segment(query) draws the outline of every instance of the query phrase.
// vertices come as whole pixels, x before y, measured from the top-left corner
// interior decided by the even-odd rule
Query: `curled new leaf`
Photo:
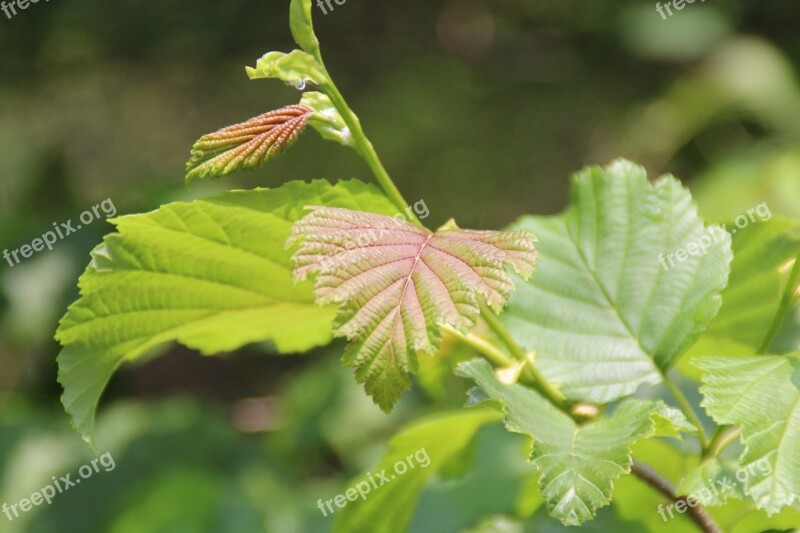
[[[399,398],[402,391],[410,387],[408,374],[416,369],[415,353],[433,353],[440,342],[439,324],[446,324],[465,332],[472,328],[480,308],[480,295],[497,313],[505,304],[514,285],[504,268],[507,263],[526,279],[534,271],[537,261],[533,235],[527,232],[505,232],[462,230],[451,224],[433,234],[400,219],[337,208],[312,207],[312,212],[295,224],[289,242],[301,241],[302,245],[294,256],[295,278],[303,281],[310,273],[317,272],[315,291],[318,303],[340,303],[335,333],[352,341],[344,360],[357,368],[355,376],[382,409],[389,410]]]
[[[282,52],[270,52],[262,56],[257,62],[256,67],[246,67],[247,76],[252,80],[276,78],[299,89],[304,89],[307,83],[312,83],[316,85],[322,85],[329,80],[322,67],[312,55],[300,50],[295,50],[287,54]]]
[[[303,48],[307,53],[315,53],[319,48],[319,42],[314,32],[312,18],[312,5],[311,0],[292,0],[290,7],[290,26],[292,34],[297,44]]]
[[[191,157],[187,165],[187,181],[198,178],[225,176],[237,170],[253,170],[268,160],[278,155],[294,142],[305,127],[314,110],[302,105],[292,105],[257,116],[245,122],[227,127],[202,137],[195,143],[191,151]]]
[[[309,123],[324,139],[336,141],[346,146],[354,146],[352,134],[338,110],[334,106],[329,97],[322,93],[313,91],[309,91],[304,93],[300,103],[314,110],[313,115],[309,118]]]

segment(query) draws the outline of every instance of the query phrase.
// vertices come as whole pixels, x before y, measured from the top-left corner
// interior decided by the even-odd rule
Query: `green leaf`
[[[226,127],[214,133],[205,135],[194,144],[191,151],[191,156],[186,166],[187,170],[186,181],[201,178],[225,176],[237,170],[254,170],[289,148],[296,140],[313,114],[313,110],[303,105],[292,105],[260,115],[242,123]]]
[[[767,221],[753,222],[744,228],[728,227],[733,235],[733,250],[734,254],[728,286],[722,293],[723,304],[717,317],[713,320],[704,336],[728,339],[749,347],[752,353],[759,348],[776,314],[783,294],[785,281],[781,271],[791,261],[800,254],[800,222],[777,217]]]
[[[674,178],[666,175],[650,185],[643,168],[619,159],[606,168],[590,167],[574,176],[571,205],[562,215],[547,217],[525,217],[511,228],[530,230],[540,238],[541,268],[529,282],[519,284],[501,318],[522,347],[537,351],[537,364],[546,378],[570,398],[603,404],[633,393],[642,383],[656,384],[701,333],[720,308],[720,293],[727,281],[731,259],[730,236],[719,227],[705,228],[687,190]],[[677,259],[676,252],[684,249],[699,252],[699,241],[707,245],[707,252]]]
[[[295,50],[287,54],[282,52],[270,52],[262,56],[257,62],[256,68],[246,67],[247,76],[251,79],[264,79],[277,78],[299,89],[303,89],[309,82],[319,86],[328,81],[327,75],[314,57],[307,53],[299,50]]]
[[[685,419],[677,410],[667,408],[663,402],[628,400],[621,404],[612,415],[579,427],[568,415],[556,408],[532,389],[519,385],[504,385],[496,377],[490,365],[483,359],[460,364],[456,371],[458,375],[474,380],[478,386],[470,392],[470,404],[488,401],[499,405],[504,414],[507,430],[531,436],[533,440],[530,460],[542,473],[539,483],[541,494],[547,501],[551,515],[559,519],[566,525],[579,525],[595,516],[596,510],[611,503],[614,479],[629,473],[632,461],[630,447],[639,440],[658,435],[673,435],[688,425]]]
[[[800,171],[800,147],[795,143],[789,143],[787,148],[768,147],[759,143],[753,148],[733,151],[731,156],[720,160],[692,180],[690,187],[704,219],[714,222],[723,222],[731,220],[764,201],[773,213],[796,219],[800,217],[800,180],[796,179]]]
[[[405,428],[391,440],[389,449],[377,467],[371,471],[373,479],[384,472],[389,482],[376,488],[369,486],[370,475],[364,475],[352,481],[350,487],[370,488],[362,500],[361,496],[350,502],[341,510],[335,506],[336,520],[333,533],[392,533],[406,529],[422,490],[434,475],[469,446],[478,430],[485,425],[501,420],[499,414],[491,410],[476,409],[432,416]],[[416,465],[402,474],[398,474],[394,466],[400,462],[405,462],[407,466],[410,461]],[[417,459],[426,457],[429,461],[423,461]]]
[[[335,141],[346,146],[354,147],[354,143],[351,132],[340,114],[331,101],[329,97],[319,92],[310,91],[303,94],[300,104],[314,110],[314,112],[309,120],[309,124],[318,131],[321,136],[326,139]]]
[[[800,494],[800,352],[785,356],[756,356],[745,358],[712,357],[695,360],[695,364],[704,370],[702,392],[705,398],[702,404],[717,423],[741,427],[741,439],[746,449],[740,459],[745,494],[752,498],[758,507],[773,515],[783,508],[796,505]]]
[[[504,266],[510,265],[523,277],[529,277],[535,268],[537,257],[531,233],[463,230],[450,223],[433,233],[415,226],[404,219],[327,207],[313,207],[311,213],[295,225],[288,244],[300,241],[301,245],[294,257],[296,279],[303,280],[316,272],[315,293],[320,304],[340,304],[335,333],[352,341],[344,360],[356,368],[357,379],[380,407],[388,412],[410,386],[409,374],[417,370],[417,354],[433,355],[440,344],[440,325],[449,325],[465,333],[473,328],[483,300],[497,313],[501,310],[514,286]]]
[[[290,27],[294,40],[302,49],[311,54],[316,54],[319,50],[319,42],[314,31],[312,17],[312,4],[311,0],[292,0],[290,7]]]
[[[300,352],[330,342],[334,309],[315,306],[310,284],[292,284],[290,254],[283,248],[293,223],[304,214],[304,205],[321,204],[391,213],[392,205],[376,188],[354,181],[332,185],[322,179],[311,183],[291,182],[279,188],[232,192],[215,198],[166,205],[153,212],[114,219],[117,230],[92,252],[93,260],[79,281],[81,296],[62,319],[56,337],[64,347],[58,358],[59,381],[64,388],[62,401],[75,427],[86,441],[91,441],[94,413],[100,397],[113,372],[123,361],[135,359],[154,347],[174,340],[207,354],[234,350],[248,343],[271,341],[280,352]]]
[[[725,504],[729,498],[740,500],[744,499],[743,487],[736,477],[738,466],[736,461],[721,460],[717,457],[705,461],[687,475],[676,489],[677,493],[683,495],[691,495],[699,499],[701,504],[705,507],[721,506]]]

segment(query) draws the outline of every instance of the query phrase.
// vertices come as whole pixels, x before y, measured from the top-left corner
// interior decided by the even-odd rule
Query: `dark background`
[[[695,2],[665,21],[648,1],[416,0],[373,2],[350,0],[327,15],[314,8],[315,21],[328,67],[407,200],[425,199],[433,227],[454,216],[462,227],[502,228],[524,213],[557,213],[567,202],[569,175],[583,166],[626,156],[645,165],[652,176],[671,171],[692,187],[707,219],[726,220],[766,200],[773,213],[800,216],[800,90],[796,76],[800,63],[800,4],[793,0]],[[120,215],[151,210],[166,202],[205,196],[232,188],[271,187],[292,179],[372,177],[353,152],[308,133],[290,152],[259,171],[185,188],[182,170],[192,144],[200,135],[299,100],[299,92],[274,81],[249,81],[243,71],[266,51],[294,49],[288,27],[288,0],[218,2],[53,0],[32,5],[10,20],[0,13],[0,247],[14,249],[109,197]],[[444,378],[440,388],[420,386],[390,418],[381,414],[355,385],[351,373],[338,367],[340,344],[297,358],[270,356],[258,347],[205,359],[177,345],[152,361],[121,369],[100,405],[99,444],[114,452],[119,468],[9,526],[0,515],[0,527],[31,531],[303,531],[329,528],[313,507],[315,499],[335,493],[379,455],[386,437],[403,421],[462,403],[462,383]],[[60,409],[53,334],[67,305],[77,297],[76,279],[109,226],[100,220],[12,269],[4,261],[0,268],[0,495],[9,504],[41,487],[51,475],[68,473],[90,457]],[[453,498],[442,529],[466,527],[478,520],[475,504],[455,505]],[[510,512],[500,495],[486,500],[484,512]],[[489,433],[481,438],[514,447],[518,441]],[[413,529],[425,531],[425,513],[443,513],[422,508]]]

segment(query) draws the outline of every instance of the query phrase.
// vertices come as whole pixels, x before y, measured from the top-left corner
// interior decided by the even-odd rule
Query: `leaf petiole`
[[[777,311],[768,331],[759,348],[757,353],[761,355],[766,354],[773,343],[778,331],[795,303],[797,302],[799,297],[797,292],[800,281],[800,256],[795,258],[795,262],[791,272],[782,298]]]
[[[702,461],[716,457],[729,445],[734,442],[738,438],[741,431],[739,427],[727,425],[719,425],[716,429],[705,451],[702,455],[701,460]]]
[[[667,375],[663,375],[663,381],[675,399],[689,421],[697,428],[698,435],[703,455],[709,447],[709,440],[699,417],[689,401],[677,385]]]
[[[570,413],[570,403],[564,395],[544,378],[533,364],[525,364],[522,374],[523,379],[524,378],[550,401],[554,405],[567,413]],[[510,334],[494,312],[482,304],[481,315],[485,322],[507,347],[514,357],[519,361],[528,361],[528,355],[522,347],[512,338]]]

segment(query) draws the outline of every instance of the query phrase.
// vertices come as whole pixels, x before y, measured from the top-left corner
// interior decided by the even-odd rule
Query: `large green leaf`
[[[749,347],[752,353],[759,348],[778,310],[785,284],[781,271],[786,265],[800,254],[800,222],[783,218],[772,218],[771,220],[751,223],[744,228],[730,227],[733,237],[733,250],[734,254],[728,286],[722,293],[723,304],[718,315],[711,323],[704,337],[725,338]]]
[[[468,447],[479,429],[486,424],[499,421],[501,416],[492,410],[476,409],[429,417],[406,428],[393,438],[388,451],[377,468],[371,471],[377,474],[385,473],[386,485],[377,480],[378,488],[369,485],[370,476],[365,475],[353,481],[351,487],[362,489],[363,497],[357,496],[342,509],[333,506],[337,520],[334,525],[333,533],[391,533],[405,529],[411,518],[418,498],[429,480]],[[399,475],[394,466],[405,461],[407,466],[410,460],[415,466]],[[418,461],[427,457],[428,461]]]
[[[541,270],[526,283],[519,282],[502,317],[515,339],[526,349],[537,351],[537,363],[545,376],[571,398],[604,403],[631,394],[643,383],[655,384],[697,338],[720,308],[720,292],[726,285],[731,257],[730,236],[719,227],[706,229],[689,194],[674,177],[665,176],[650,185],[643,168],[620,159],[606,168],[590,167],[574,176],[571,206],[561,215],[549,217],[525,217],[511,228],[531,230],[540,240]],[[680,250],[695,251],[695,256],[687,252],[682,262],[674,255]]]
[[[566,414],[560,411],[532,389],[519,385],[503,385],[496,377],[490,365],[483,359],[460,364],[456,373],[475,381],[478,386],[471,393],[471,404],[487,401],[499,404],[505,415],[505,424],[510,431],[524,434],[533,438],[531,461],[542,473],[539,483],[541,494],[547,501],[550,513],[567,525],[578,525],[594,517],[597,509],[611,503],[614,480],[630,472],[632,460],[630,447],[637,441],[656,435],[673,435],[689,427],[682,414],[660,402],[628,400],[620,405],[612,415],[580,427]]]
[[[704,371],[702,391],[705,397],[703,405],[717,423],[741,426],[741,438],[746,449],[740,459],[740,470],[745,493],[753,499],[758,507],[772,514],[779,512],[783,507],[797,505],[800,488],[800,352],[785,356],[756,356],[739,359],[718,357],[698,359],[694,363]]]
[[[393,212],[392,204],[373,187],[354,181],[332,185],[320,179],[311,183],[291,182],[279,188],[232,192],[213,199],[168,204],[149,214],[121,217],[113,221],[119,232],[111,234],[92,252],[93,260],[79,281],[81,296],[62,320],[56,336],[64,347],[58,358],[60,383],[65,387],[62,401],[75,427],[87,441],[91,440],[94,413],[103,389],[120,363],[135,358],[159,344],[176,341],[207,354],[233,350],[250,342],[271,341],[280,352],[301,352],[330,341],[334,309],[315,306],[310,284],[296,285],[292,283],[290,254],[283,248],[293,223],[303,216],[306,204],[327,205],[385,213]]]

